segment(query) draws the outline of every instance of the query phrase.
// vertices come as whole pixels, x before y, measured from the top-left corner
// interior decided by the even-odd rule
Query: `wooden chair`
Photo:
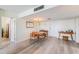
[[[46,37],[48,37],[48,30],[41,30],[39,31],[44,33],[42,34]]]
[[[38,39],[38,33],[37,32],[34,32],[30,33],[30,39],[34,40],[37,39]]]

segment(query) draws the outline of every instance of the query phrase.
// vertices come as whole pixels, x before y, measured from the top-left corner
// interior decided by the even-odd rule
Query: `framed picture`
[[[34,27],[34,23],[30,21],[26,21],[26,27],[29,28],[33,28]]]

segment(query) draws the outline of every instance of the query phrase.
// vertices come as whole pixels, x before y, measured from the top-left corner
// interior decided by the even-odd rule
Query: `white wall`
[[[78,42],[79,44],[79,18],[76,18],[76,42]]]
[[[20,41],[29,39],[30,35],[29,37],[31,31],[34,31],[34,28],[26,28],[26,20],[24,19],[18,19],[20,20],[16,20],[16,41]]]
[[[37,31],[42,29],[49,30],[49,22],[47,21],[41,23],[39,27],[39,25],[34,25],[34,28],[27,28],[26,25],[26,21],[28,20],[24,19],[19,19],[17,20],[16,21],[16,41],[19,41],[26,40],[30,38],[30,33],[33,31]]]
[[[26,30],[25,21],[23,19],[19,19],[17,20],[16,21],[16,41],[21,40],[23,40],[25,36]]]
[[[76,33],[76,19],[74,18],[69,18],[71,19],[67,19],[55,20],[51,21],[51,25],[50,34],[48,35],[53,36],[54,36],[58,38],[59,34],[58,32],[61,31],[65,31],[71,29]],[[75,33],[73,36],[74,40],[76,40],[76,39],[75,35],[76,37]],[[70,38],[70,40],[71,40],[71,39]]]
[[[34,26],[34,28],[26,28],[26,21],[27,20],[23,19],[16,20],[16,41],[20,41],[24,40],[29,39],[31,31],[32,32],[33,31],[37,31],[43,29],[45,29],[49,31],[49,36],[56,37],[58,38],[59,33],[57,32],[61,31],[65,31],[71,29],[77,34],[74,34],[73,37],[76,42],[79,42],[79,17],[75,18],[73,18],[61,19],[57,20],[45,21],[40,24],[40,26]],[[72,39],[70,38],[69,38],[70,40]]]

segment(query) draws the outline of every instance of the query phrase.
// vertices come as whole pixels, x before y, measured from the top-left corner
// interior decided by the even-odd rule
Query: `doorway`
[[[9,25],[10,21],[10,18],[8,17],[1,17],[1,39],[2,37],[1,42],[2,44],[0,45],[4,46],[6,45],[10,42],[9,35],[9,27],[10,23]]]

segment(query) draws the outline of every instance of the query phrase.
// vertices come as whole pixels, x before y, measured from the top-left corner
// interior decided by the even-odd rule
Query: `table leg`
[[[73,42],[73,37],[71,33],[71,38]]]
[[[59,40],[60,38],[60,32],[58,38]]]

